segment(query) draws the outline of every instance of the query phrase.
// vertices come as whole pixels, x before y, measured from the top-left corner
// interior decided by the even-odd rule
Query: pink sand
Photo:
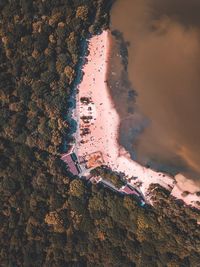
[[[77,154],[82,157],[94,152],[101,151],[104,159],[105,165],[108,165],[112,170],[124,173],[127,177],[132,185],[136,185],[140,184],[140,188],[146,199],[151,203],[151,195],[148,189],[150,184],[157,183],[169,190],[170,190],[175,197],[183,199],[187,205],[188,204],[200,208],[196,201],[200,201],[200,198],[195,195],[197,194],[189,194],[187,197],[183,198],[181,194],[185,189],[179,185],[180,179],[176,181],[173,177],[144,167],[132,160],[129,153],[123,148],[118,145],[118,131],[120,120],[118,113],[116,111],[109,93],[106,81],[107,69],[109,58],[110,40],[109,31],[104,31],[102,34],[92,37],[89,42],[89,48],[88,62],[84,65],[83,70],[84,74],[83,79],[79,86],[79,92],[77,95],[77,106],[75,112],[77,122],[79,126],[79,129],[76,134],[76,138],[77,142],[76,146]],[[80,135],[83,124],[82,120],[79,118],[84,115],[92,115],[93,117],[90,123],[90,133],[83,138]],[[89,106],[91,110],[87,110],[88,106],[84,105],[80,100],[81,97],[90,97],[92,101]],[[80,143],[81,139],[84,139],[85,143]],[[138,177],[135,179],[129,179],[133,177]],[[191,188],[187,188],[188,192]]]

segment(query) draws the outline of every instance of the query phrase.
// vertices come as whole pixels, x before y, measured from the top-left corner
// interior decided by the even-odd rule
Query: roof
[[[74,175],[78,175],[80,172],[78,169],[78,168],[75,163],[71,156],[72,155],[68,155],[66,154],[61,157],[61,158],[68,166],[70,172]]]
[[[130,187],[128,186],[130,185],[126,185],[120,189],[120,191],[126,193],[126,194],[130,194],[140,196],[140,195],[134,188]]]

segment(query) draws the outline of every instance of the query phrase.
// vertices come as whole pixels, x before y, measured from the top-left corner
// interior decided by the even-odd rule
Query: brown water
[[[112,9],[111,16],[111,28],[119,30],[123,35],[124,40],[129,42],[128,48],[128,76],[132,86],[127,82],[125,90],[129,91],[133,89],[137,92],[138,96],[128,102],[128,108],[126,109],[126,97],[122,97],[117,93],[120,87],[116,87],[112,93],[115,99],[116,106],[124,108],[121,114],[122,120],[128,118],[121,129],[121,140],[130,139],[133,145],[132,150],[138,161],[144,164],[151,164],[158,167],[174,168],[178,172],[185,172],[194,177],[200,177],[200,81],[200,0],[117,0]],[[134,114],[130,119],[130,109],[131,104],[134,110]],[[125,115],[124,110],[128,111]]]

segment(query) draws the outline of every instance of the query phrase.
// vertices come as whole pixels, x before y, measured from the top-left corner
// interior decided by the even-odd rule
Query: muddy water
[[[165,171],[186,173],[188,177],[200,178],[200,52],[200,1],[196,0],[117,0],[111,11],[111,29],[116,30],[114,38],[116,42],[113,46],[110,73],[110,90],[117,108],[122,120],[120,130],[120,141],[130,152],[133,158],[143,164]]]

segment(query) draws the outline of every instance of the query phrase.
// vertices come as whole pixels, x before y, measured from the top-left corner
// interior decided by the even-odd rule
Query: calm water
[[[120,131],[120,140],[136,160],[144,164],[149,164],[156,169],[187,173],[188,176],[200,178],[200,57],[200,1],[194,0],[117,0],[113,7],[111,14],[111,28],[122,33],[114,46],[110,72],[112,78],[110,84],[111,91],[117,108],[122,120]],[[128,75],[126,73],[126,66]]]

